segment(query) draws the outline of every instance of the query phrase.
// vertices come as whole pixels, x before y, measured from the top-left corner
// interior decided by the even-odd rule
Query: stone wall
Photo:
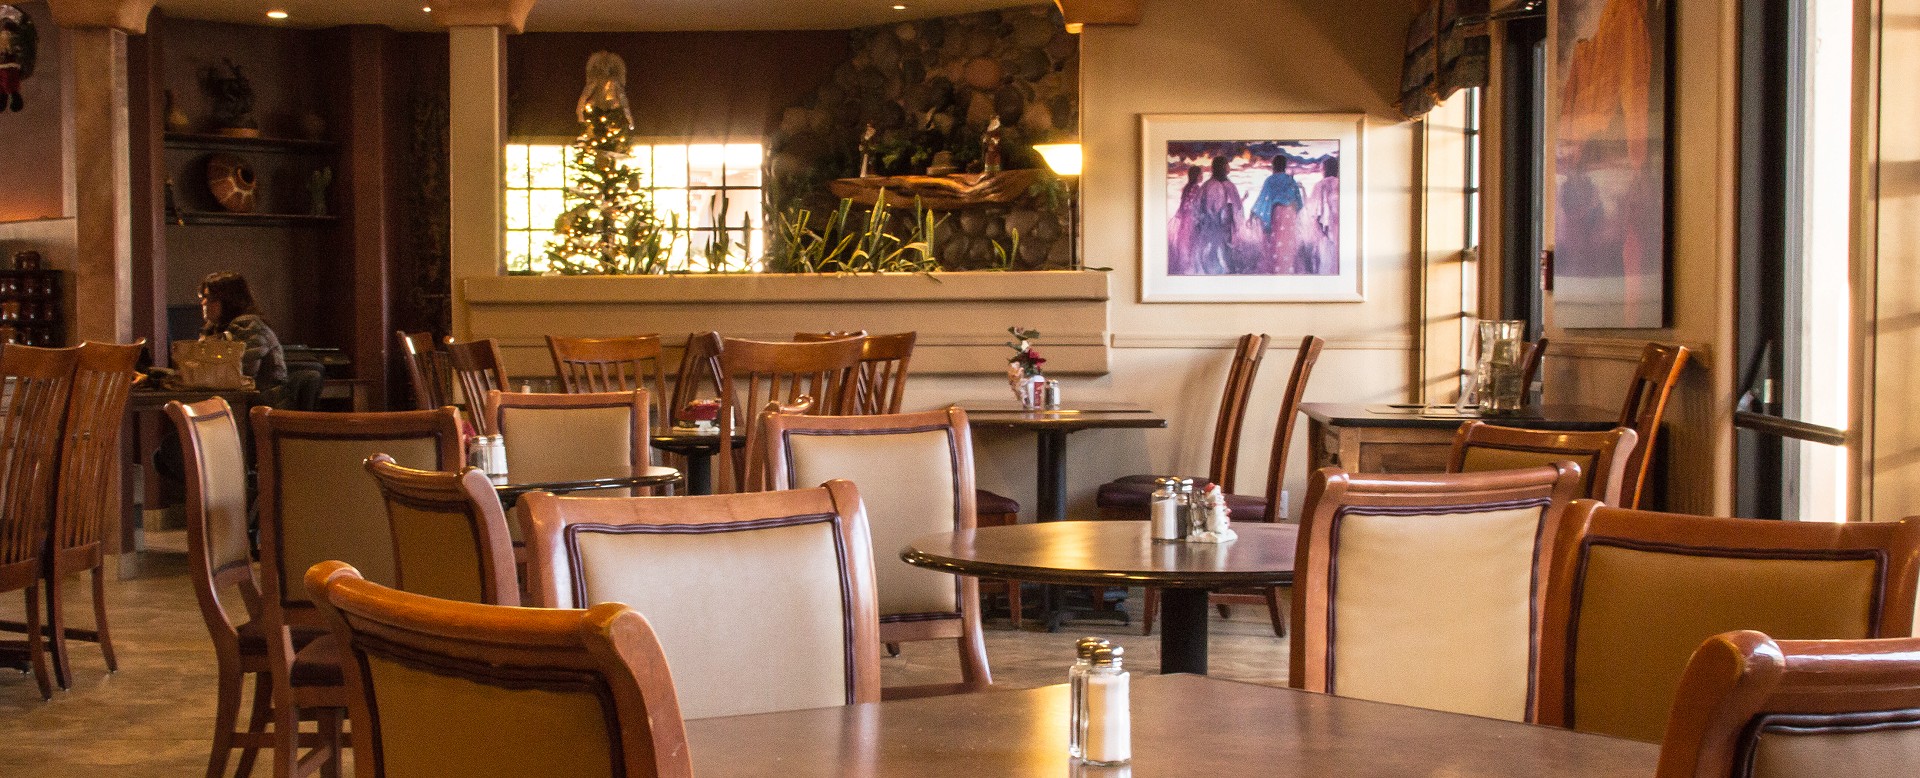
[[[786,109],[770,133],[769,208],[777,211],[803,204],[817,214],[830,212],[835,204],[824,182],[859,175],[859,137],[869,124],[876,129],[871,173],[892,175],[925,174],[935,152],[948,151],[961,171],[980,169],[981,137],[993,116],[1001,117],[1004,168],[1044,168],[1032,144],[1077,141],[1079,115],[1079,39],[1066,32],[1056,7],[1048,4],[851,30],[851,58],[837,67],[832,78],[803,104]],[[1059,269],[1071,267],[1066,191],[1057,182],[1016,201],[950,212],[933,242],[944,269],[992,268],[998,259],[995,245],[1012,251],[1015,230],[1020,238],[1012,269]]]

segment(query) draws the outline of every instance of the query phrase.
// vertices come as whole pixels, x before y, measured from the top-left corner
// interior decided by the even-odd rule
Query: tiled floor
[[[185,555],[166,553],[137,554],[128,578],[109,583],[109,608],[121,669],[110,676],[95,645],[75,644],[73,688],[43,703],[31,676],[0,670],[0,776],[172,778],[203,774],[212,727],[214,658],[186,574]],[[1086,623],[1052,634],[1033,630],[1013,631],[1005,619],[988,622],[987,648],[997,687],[1024,688],[1061,682],[1076,636],[1093,633],[1114,639],[1128,648],[1130,670],[1144,675],[1157,672],[1157,637],[1138,636],[1138,628]],[[1287,641],[1274,637],[1259,609],[1241,606],[1230,621],[1214,618],[1211,667],[1217,677],[1284,685],[1287,669]],[[882,659],[888,685],[957,679],[957,660],[949,643],[906,644],[900,657]],[[91,617],[83,586],[71,587],[70,618],[81,624]],[[19,594],[0,599],[0,619],[20,619]],[[255,774],[269,775],[263,764]]]

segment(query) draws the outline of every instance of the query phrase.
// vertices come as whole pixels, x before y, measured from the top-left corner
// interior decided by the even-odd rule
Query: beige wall
[[[1915,399],[1920,397],[1920,374],[1911,365],[1920,349],[1920,261],[1920,134],[1913,129],[1920,120],[1920,43],[1920,3],[1915,0],[1882,0],[1860,3],[1866,15],[1862,38],[1866,55],[1860,63],[1863,126],[1860,231],[1855,250],[1862,256],[1859,301],[1869,340],[1858,353],[1868,358],[1863,405],[1872,409],[1865,422],[1863,470],[1871,480],[1862,514],[1874,520],[1889,521],[1920,513],[1920,414],[1913,413]]]

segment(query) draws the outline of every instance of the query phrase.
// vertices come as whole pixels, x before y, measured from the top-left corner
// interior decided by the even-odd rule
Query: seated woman
[[[199,296],[203,319],[201,339],[224,337],[247,344],[241,366],[242,374],[253,378],[259,395],[257,403],[283,409],[290,399],[287,391],[288,371],[280,340],[262,316],[245,277],[236,272],[224,271],[210,274],[202,281]]]

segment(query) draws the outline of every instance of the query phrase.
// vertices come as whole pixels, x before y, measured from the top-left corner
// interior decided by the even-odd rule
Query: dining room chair
[[[1649,342],[1644,348],[1633,378],[1629,382],[1618,425],[1634,429],[1639,441],[1627,462],[1619,507],[1638,508],[1646,494],[1647,476],[1666,408],[1690,353],[1685,346]]]
[[[1637,434],[1625,426],[1603,431],[1576,432],[1522,429],[1471,421],[1461,425],[1454,438],[1447,467],[1449,473],[1477,472],[1534,467],[1560,461],[1573,461],[1581,468],[1581,496],[1614,505],[1619,504],[1627,461],[1637,442]]]
[[[402,360],[409,379],[415,410],[430,410],[450,404],[450,389],[451,379],[447,353],[437,346],[431,332],[409,332],[396,330],[395,334],[401,350]]]
[[[1542,374],[1544,360],[1550,345],[1550,338],[1542,337],[1529,343],[1523,359],[1522,378],[1522,393],[1523,405],[1531,404],[1534,398],[1533,387]]]
[[[630,778],[691,778],[692,770],[672,674],[649,621],[626,604],[606,603],[584,611],[517,608],[445,600],[392,589],[367,580],[345,562],[325,562],[308,571],[305,585],[349,659],[344,663],[354,737],[354,775],[369,778],[439,775],[569,778],[573,776],[626,776]]]
[[[552,608],[575,608],[620,601],[647,615],[673,668],[682,714],[691,719],[880,701],[878,620],[871,546],[861,495],[851,482],[836,480],[816,488],[708,496],[607,498],[561,497],[539,491],[523,496],[518,507],[531,525],[529,572],[531,605]]]
[[[98,643],[109,673],[118,670],[106,609],[104,542],[108,526],[118,527],[120,446],[129,395],[136,374],[135,366],[146,341],[142,338],[128,345],[86,341],[79,346],[61,438],[55,504],[47,543],[44,574],[49,643],[56,682],[62,689],[72,686],[68,639]],[[90,573],[94,629],[69,627],[65,615],[65,589],[71,577],[83,572]]]
[[[466,467],[456,471],[433,471],[404,467],[384,453],[367,458],[364,465],[378,485],[384,501],[393,540],[395,587],[412,593],[454,601],[518,607],[521,601],[514,553],[504,509],[489,477],[478,468]]]
[[[1293,433],[1300,406],[1314,367],[1324,346],[1324,339],[1305,335],[1297,349],[1278,413],[1263,493],[1258,496],[1236,494],[1223,485],[1222,491],[1234,521],[1279,521],[1285,509],[1282,497]],[[1209,599],[1226,617],[1232,604],[1265,605],[1275,636],[1285,638],[1288,608],[1281,600],[1277,588],[1230,589],[1210,593]],[[1142,611],[1142,634],[1151,634],[1159,608],[1158,589],[1146,588]],[[1138,520],[1146,516],[1146,498],[1154,487],[1151,480],[1127,486],[1143,496],[1136,509],[1116,518]],[[1234,468],[1230,466],[1222,472],[1230,475]]]
[[[383,452],[402,464],[424,470],[452,470],[463,463],[459,417],[451,407],[422,411],[347,413],[296,412],[255,406],[250,413],[258,475],[258,541],[261,570],[263,634],[268,645],[272,698],[276,778],[303,774],[337,758],[338,718],[347,705],[339,643],[323,638],[297,649],[290,637],[296,628],[325,627],[301,580],[308,567],[323,561],[340,560],[353,564],[372,581],[395,584],[394,542],[383,498],[376,482],[363,470],[366,458]],[[302,755],[294,749],[298,718],[310,713],[323,719],[323,732],[317,747]]]
[[[1531,721],[1542,595],[1560,516],[1579,495],[1579,466],[1564,462],[1525,469],[1448,475],[1360,475],[1325,467],[1311,475],[1300,530],[1291,605],[1295,617],[1290,642],[1290,684],[1295,688],[1404,705],[1518,721]]]
[[[1270,339],[1266,334],[1249,333],[1239,338],[1231,358],[1209,450],[1209,464],[1206,476],[1179,476],[1193,479],[1197,489],[1209,484],[1220,484],[1223,493],[1235,494],[1240,439],[1248,403]],[[1146,516],[1148,502],[1157,480],[1166,476],[1150,474],[1135,474],[1120,477],[1101,486],[1096,494],[1096,504],[1100,509],[1101,518],[1113,520],[1140,520]],[[1237,513],[1244,517],[1249,512],[1265,513],[1265,506],[1242,497]]]
[[[688,335],[674,379],[671,400],[667,405],[667,414],[662,426],[670,426],[679,422],[683,411],[692,402],[699,399],[719,399],[724,381],[719,359],[723,339],[718,332],[707,331]]]
[[[53,486],[61,444],[61,431],[78,357],[78,348],[46,349],[8,343],[0,347],[0,378],[7,390],[0,393],[0,592],[24,592],[26,621],[18,626],[24,634],[23,648],[43,699],[51,699],[53,684],[40,608],[46,561],[46,545],[54,503]]]
[[[1911,776],[1920,770],[1920,639],[1909,637],[1855,640],[1777,641],[1761,632],[1746,630],[1718,634],[1695,649],[1683,673],[1661,747],[1656,778],[1724,778],[1728,776],[1888,778]]]
[[[732,392],[722,393],[719,417],[720,440],[728,440],[738,425],[745,426],[745,463],[733,457],[720,456],[715,491],[759,491],[768,487],[763,478],[756,478],[753,453],[756,449],[758,414],[770,404],[795,405],[804,397],[812,398],[811,413],[823,415],[843,415],[852,402],[863,347],[859,338],[812,342],[769,342],[724,338],[719,358],[724,385],[743,391],[744,401]]]
[[[564,393],[602,393],[646,389],[656,406],[654,417],[667,418],[659,407],[669,396],[666,386],[662,345],[659,335],[647,335],[605,338],[575,338],[550,336],[545,337]]]
[[[645,388],[623,391],[583,394],[530,393],[491,391],[484,398],[489,427],[504,436],[509,477],[520,483],[553,483],[628,476],[645,470],[650,465],[650,394]],[[631,489],[601,490],[604,496],[629,496]],[[515,541],[524,539],[524,527],[516,527]]]
[[[863,332],[858,336],[862,338],[862,356],[853,398],[853,407],[846,411],[850,414],[898,414],[902,406],[911,357],[917,338],[917,332],[870,335]],[[794,337],[795,341],[810,342],[836,339],[850,336],[832,332],[797,332]]]
[[[866,486],[861,492],[874,548],[905,548],[914,538],[933,533],[972,530],[976,525],[974,471],[970,428],[964,410],[951,407],[922,413],[830,417],[787,414],[770,414],[764,422],[766,466],[775,489],[794,489],[842,479]],[[875,561],[880,641],[890,646],[913,641],[954,640],[959,654],[960,683],[883,688],[883,697],[890,699],[983,690],[992,684],[982,633],[977,578],[925,570],[892,557]]]
[[[190,404],[170,400],[164,408],[182,444],[186,496],[185,507],[189,573],[202,620],[212,640],[216,659],[217,687],[214,729],[206,776],[222,778],[235,748],[241,751],[234,775],[249,775],[259,751],[276,745],[270,730],[272,686],[261,590],[251,555],[246,457],[235,413],[225,401],[218,397]],[[297,652],[325,632],[312,626],[291,629],[290,638]],[[253,682],[252,703],[245,729],[237,729],[243,693],[250,677]]]
[[[496,433],[485,413],[485,404],[488,391],[510,391],[501,355],[496,340],[488,338],[465,342],[459,342],[449,335],[445,341],[450,370],[473,423],[479,434],[487,435]]]
[[[1916,573],[1920,571],[1920,520],[1878,523],[1791,522],[1707,517],[1612,508],[1581,499],[1567,512],[1555,536],[1541,644],[1537,717],[1539,723],[1653,742],[1661,740],[1688,656],[1708,637],[1733,630],[1754,629],[1782,639],[1857,639],[1910,635],[1914,619]]]

